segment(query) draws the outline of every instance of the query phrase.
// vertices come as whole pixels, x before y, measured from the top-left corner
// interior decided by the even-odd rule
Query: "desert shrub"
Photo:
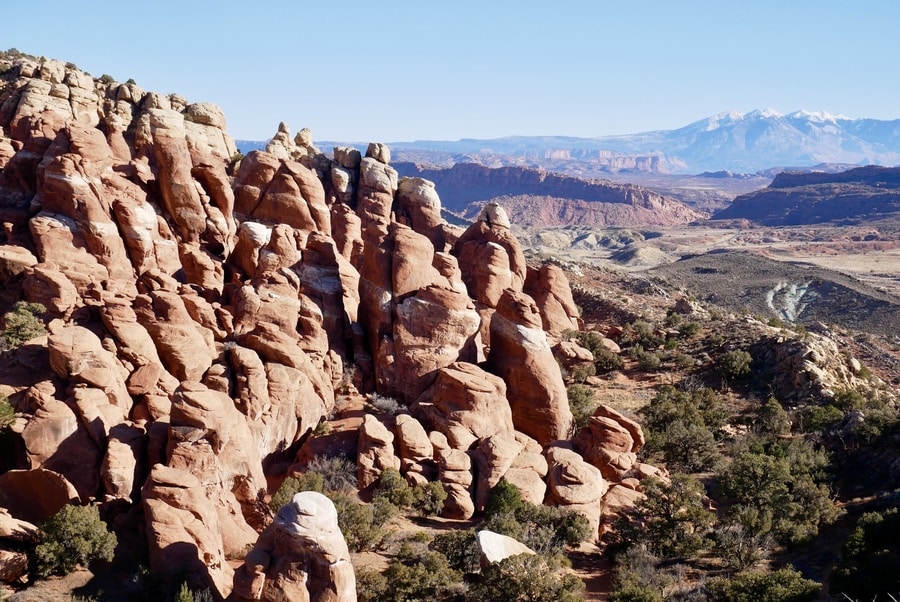
[[[654,349],[664,344],[665,340],[664,336],[658,332],[653,324],[643,320],[638,320],[625,326],[624,338],[633,345],[642,347],[646,349]]]
[[[488,501],[485,507],[485,513],[487,518],[500,514],[515,514],[524,503],[521,497],[521,493],[519,489],[504,478],[500,478],[502,479],[491,489]]]
[[[321,475],[323,491],[327,492],[331,491],[348,493],[358,490],[357,470],[356,463],[345,456],[317,456],[307,464],[304,474],[313,473]]]
[[[597,373],[602,374],[624,369],[624,361],[619,354],[612,351],[604,347],[594,354],[594,363]]]
[[[733,350],[725,353],[719,358],[719,366],[723,375],[730,378],[740,378],[749,375],[751,371],[752,357],[748,352],[741,350]]]
[[[805,433],[816,433],[826,431],[841,421],[844,415],[843,412],[833,405],[827,405],[825,406],[814,406],[806,408],[800,412],[800,424],[801,430]]]
[[[561,571],[559,566],[549,559],[541,555],[527,554],[519,554],[491,564],[482,570],[481,581],[471,587],[470,596],[471,602],[494,602],[500,600],[507,602],[574,602],[582,600],[580,593],[584,588],[584,583],[574,575]]]
[[[673,358],[674,361],[677,368],[684,370],[692,368],[696,365],[694,358],[689,355],[685,353],[677,353]]]
[[[727,524],[717,527],[714,532],[715,548],[716,555],[724,560],[730,568],[740,571],[745,570],[766,559],[775,544],[774,540],[769,533],[760,534],[751,532],[738,523],[733,524]]]
[[[51,575],[65,575],[71,573],[79,565],[86,567],[95,560],[112,561],[118,538],[110,532],[100,518],[97,506],[82,506],[66,505],[55,515],[40,526],[41,541],[34,550],[34,572],[37,577],[45,578]]]
[[[832,572],[830,580],[830,591],[836,594],[840,593],[848,599],[859,600],[880,600],[885,594],[898,594],[898,567],[900,567],[900,509],[895,507],[880,513],[876,512],[862,514],[855,529],[844,543],[842,551],[841,560]]]
[[[375,486],[373,501],[382,500],[400,509],[411,509],[421,516],[433,516],[439,514],[447,497],[446,492],[440,482],[433,482],[411,486],[396,468],[388,468],[381,472]]]
[[[358,602],[378,602],[383,599],[384,594],[388,588],[388,582],[386,577],[381,573],[369,567],[360,567],[355,570],[356,584]]]
[[[696,388],[690,391],[681,391],[670,385],[660,387],[648,406],[641,410],[646,419],[645,428],[647,435],[646,454],[661,453],[664,461],[675,468],[688,471],[710,470],[716,468],[721,459],[714,433],[725,421],[727,414],[717,393],[705,387]]]
[[[393,415],[399,411],[400,406],[396,399],[375,393],[371,393],[367,396],[369,405],[378,413]]]
[[[574,418],[575,427],[579,429],[587,425],[598,405],[594,397],[594,390],[590,387],[582,385],[572,385],[567,388],[567,393],[570,410]]]
[[[19,301],[13,305],[12,310],[3,315],[4,330],[0,331],[0,341],[8,348],[12,349],[18,347],[25,342],[33,338],[47,333],[46,329],[38,316],[47,310],[42,304]]]
[[[111,75],[107,74],[102,74],[99,79],[102,83],[109,85],[115,82],[115,80]]]
[[[449,566],[453,569],[465,573],[474,573],[478,571],[480,566],[480,550],[477,543],[474,530],[450,530],[436,535],[430,544],[429,548],[444,555],[447,559]]]
[[[557,507],[546,506],[522,501],[520,494],[517,499],[518,488],[502,479],[493,490],[487,506],[487,518],[482,528],[515,538],[540,554],[556,554],[561,552],[566,545],[577,545],[588,538],[591,530],[587,519],[580,514]]]
[[[214,602],[213,595],[209,588],[198,591],[192,591],[186,582],[183,583],[173,597],[174,602]]]
[[[868,400],[864,395],[855,389],[845,388],[841,388],[834,391],[833,395],[832,404],[840,410],[844,411],[863,410],[868,406]]]
[[[690,338],[695,336],[700,333],[702,329],[702,325],[698,322],[694,321],[686,321],[681,323],[678,327],[679,334],[685,337]]]
[[[714,579],[708,583],[706,589],[712,600],[719,602],[810,602],[816,598],[821,589],[821,585],[815,581],[804,579],[800,573],[789,566],[767,574],[743,574],[727,579]]]
[[[576,546],[591,537],[591,531],[589,522],[583,515],[567,509],[523,502],[523,506],[516,512],[517,519],[528,527],[530,534],[526,539],[526,545],[538,552],[542,550],[552,552],[561,551],[565,545]]]
[[[589,350],[596,357],[599,352],[604,349],[603,341],[604,337],[600,333],[593,331],[586,331],[584,332],[577,332],[574,337],[577,343],[582,347]]]
[[[775,437],[789,434],[791,430],[791,421],[789,416],[777,399],[771,397],[757,410],[757,416],[754,427],[758,434],[768,437]]]
[[[380,473],[375,485],[374,492],[374,498],[382,497],[399,508],[407,508],[412,504],[414,497],[412,488],[398,470],[394,468],[386,468]]]
[[[401,555],[406,557],[391,563],[383,573],[388,585],[377,600],[388,602],[404,602],[418,600],[443,600],[448,594],[459,590],[462,574],[450,567],[446,557],[441,552],[425,551],[414,555]]]
[[[645,545],[633,545],[616,555],[613,576],[614,588],[609,597],[610,602],[663,602],[663,591],[670,585],[671,580],[667,574],[659,568],[660,559],[652,554]]]
[[[0,430],[4,429],[12,425],[16,419],[15,410],[10,403],[8,399],[5,395],[0,394]]]
[[[608,598],[609,602],[664,602],[663,595],[657,591],[647,586],[631,584],[626,584],[611,592]]]
[[[582,384],[587,381],[588,378],[596,375],[597,371],[596,366],[592,363],[583,363],[585,364],[574,365],[569,371],[569,376],[574,382]]]
[[[655,444],[660,449],[662,456],[668,467],[681,471],[692,472],[699,472],[717,469],[723,460],[713,433],[705,426],[680,420],[676,420],[666,427]]]
[[[375,498],[372,504],[362,504],[346,494],[336,493],[330,493],[329,497],[337,509],[339,527],[347,542],[350,551],[359,552],[375,549],[382,543],[387,533],[384,525],[396,516],[399,512],[398,508],[383,498]]]
[[[620,370],[624,367],[624,363],[621,357],[616,353],[607,349],[603,342],[604,338],[601,334],[594,331],[576,333],[575,338],[579,345],[589,350],[593,354],[594,360],[594,365],[596,373],[607,373],[614,370]]]
[[[628,512],[616,521],[612,542],[620,547],[644,546],[651,553],[664,559],[669,559],[689,557],[708,546],[706,535],[715,519],[715,514],[704,507],[705,490],[701,482],[693,477],[675,474],[669,483],[654,479],[644,480],[646,498],[641,500]]]
[[[349,493],[355,491],[357,487],[356,469],[355,464],[346,458],[339,456],[321,456],[315,458],[307,464],[305,472],[298,476],[286,478],[272,496],[269,505],[272,510],[276,512],[290,501],[296,493],[303,491],[313,491],[326,494],[335,493]]]
[[[807,442],[797,440],[786,443],[774,442],[764,447],[756,446],[752,449],[740,452],[722,476],[722,491],[735,502],[729,511],[731,522],[740,524],[752,534],[771,533],[780,543],[793,544],[808,540],[816,535],[821,524],[829,524],[837,518],[838,511],[824,482],[823,468],[827,463],[827,455]]]
[[[704,387],[696,388],[690,391],[679,390],[670,385],[663,385],[658,389],[656,394],[647,407],[641,411],[646,418],[646,426],[652,430],[663,430],[665,426],[677,420],[705,426],[711,429],[717,429],[725,423],[728,414],[722,405],[720,396],[714,390]]]
[[[448,496],[443,486],[440,482],[436,481],[422,484],[419,484],[412,488],[413,496],[411,507],[419,516],[426,517],[439,515],[443,509],[444,504]]]
[[[634,356],[638,363],[639,368],[644,371],[653,371],[660,368],[662,362],[660,357],[655,351],[647,351],[639,347],[635,352]]]

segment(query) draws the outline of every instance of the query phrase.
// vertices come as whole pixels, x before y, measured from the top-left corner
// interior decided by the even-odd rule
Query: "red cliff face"
[[[515,224],[534,227],[569,225],[614,226],[657,226],[682,224],[703,219],[707,216],[693,210],[676,200],[637,186],[600,180],[585,180],[535,169],[516,167],[491,168],[471,163],[458,164],[446,169],[433,169],[407,163],[400,163],[395,166],[402,175],[423,177],[434,181],[446,208],[474,218],[483,204],[493,200],[501,202]]]

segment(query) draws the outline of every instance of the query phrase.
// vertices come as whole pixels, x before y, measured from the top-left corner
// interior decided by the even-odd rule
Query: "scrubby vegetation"
[[[34,573],[37,577],[44,578],[53,575],[67,575],[80,565],[86,567],[94,561],[112,561],[117,541],[116,535],[110,532],[100,518],[97,506],[82,506],[66,505],[55,515],[40,526],[41,541],[34,550]]]
[[[46,308],[42,304],[20,301],[15,303],[11,311],[3,315],[3,329],[0,333],[0,349],[14,349],[30,339],[46,334],[46,329],[39,316],[45,312]]]

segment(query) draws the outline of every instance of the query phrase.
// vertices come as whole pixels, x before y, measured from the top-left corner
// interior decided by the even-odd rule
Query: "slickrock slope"
[[[466,518],[483,508],[489,489],[505,476],[520,486],[526,499],[542,503],[549,483],[552,503],[573,505],[597,522],[608,479],[570,448],[544,456],[547,447],[574,434],[563,381],[551,350],[563,330],[579,326],[565,273],[552,267],[530,273],[503,209],[491,204],[465,233],[440,219],[440,197],[431,181],[398,177],[385,146],[372,143],[365,154],[339,147],[329,158],[313,146],[308,129],[292,138],[284,125],[265,149],[239,158],[217,107],[144,91],[135,85],[97,80],[61,62],[23,59],[3,63],[0,102],[0,311],[20,299],[44,304],[49,334],[0,355],[0,388],[18,412],[16,470],[0,475],[0,501],[15,519],[39,524],[68,502],[97,502],[131,553],[142,550],[156,577],[211,589],[215,597],[258,599],[293,595],[280,582],[282,569],[297,558],[308,565],[310,600],[352,599],[352,571],[346,567],[346,546],[330,524],[302,531],[303,521],[331,511],[294,500],[293,513],[273,519],[265,503],[278,466],[303,465],[310,433],[334,408],[338,385],[396,397],[411,413],[383,423],[372,414],[356,422],[357,435],[342,439],[357,455],[362,487],[387,467],[399,467],[411,482],[439,479],[450,495],[446,515]],[[605,435],[596,428],[579,439],[595,458]],[[237,576],[226,559],[240,558],[252,548]]]

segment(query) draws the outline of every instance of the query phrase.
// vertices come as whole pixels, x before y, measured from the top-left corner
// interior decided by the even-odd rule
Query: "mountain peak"
[[[803,109],[787,115],[787,117],[797,119],[803,119],[812,122],[820,122],[824,123],[829,122],[835,122],[839,120],[850,120],[850,118],[839,114],[835,115],[825,111],[810,111]]]

